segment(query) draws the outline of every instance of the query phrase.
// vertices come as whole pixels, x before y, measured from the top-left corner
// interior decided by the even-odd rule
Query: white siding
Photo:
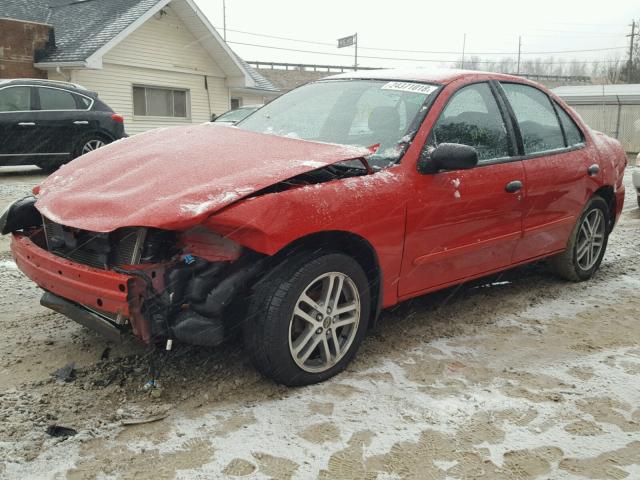
[[[48,74],[50,79],[70,79],[99,94],[100,98],[118,113],[124,115],[126,133],[133,134],[159,127],[193,123],[201,123],[210,120],[212,113],[221,114],[229,109],[229,92],[223,72],[211,56],[202,47],[169,6],[164,9],[167,14],[154,16],[105,55],[103,59],[103,68],[99,70],[75,70],[67,73],[65,78],[52,71]],[[164,87],[188,90],[188,118],[133,116],[133,85]],[[207,80],[208,92],[205,86],[205,76]]]
[[[261,104],[265,103],[265,100],[263,96],[240,93],[236,94],[232,93],[231,96],[234,98],[242,98],[242,106]]]
[[[157,14],[146,22],[116,46],[103,57],[104,63],[126,65],[171,71],[178,71],[203,75],[217,76],[223,78],[224,74],[212,57],[208,54],[169,6],[162,10],[167,13],[161,16]]]

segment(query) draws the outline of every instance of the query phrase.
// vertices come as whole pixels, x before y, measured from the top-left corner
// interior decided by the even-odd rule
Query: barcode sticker
[[[381,89],[403,91],[409,92],[420,93],[428,95],[434,92],[437,88],[436,86],[410,82],[401,82],[393,81],[385,84]]]

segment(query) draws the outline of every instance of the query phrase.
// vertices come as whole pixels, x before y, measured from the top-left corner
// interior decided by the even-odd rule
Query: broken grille
[[[110,233],[100,233],[66,227],[43,217],[43,222],[46,241],[48,251],[68,259],[94,268],[105,269],[114,266],[131,265],[138,264],[142,255],[147,229],[135,227],[122,228]]]

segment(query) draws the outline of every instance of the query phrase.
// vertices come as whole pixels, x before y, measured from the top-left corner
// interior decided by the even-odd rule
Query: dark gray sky
[[[631,18],[640,18],[640,4],[634,0],[582,1],[543,0],[527,1],[501,1],[497,0],[457,1],[453,0],[423,1],[398,0],[381,2],[369,1],[324,0],[315,2],[287,0],[255,1],[243,0],[227,0],[227,41],[246,60],[316,63],[351,65],[353,61],[353,47],[338,49],[334,46],[337,38],[358,32],[360,66],[395,67],[426,65],[438,66],[445,61],[459,58],[465,32],[467,55],[477,52],[506,52],[516,56],[518,35],[522,36],[523,58],[552,55],[527,53],[569,50],[606,49],[628,45]],[[624,48],[601,51],[553,54],[555,60],[624,58],[627,52]],[[222,34],[222,0],[196,0],[197,4]],[[345,56],[297,52],[243,45],[239,43],[340,54]],[[233,30],[304,40],[321,44],[296,42],[241,33]],[[414,53],[368,49],[377,48],[459,53]],[[419,61],[392,60],[367,57],[411,58]],[[482,58],[493,59],[506,56],[482,54]]]

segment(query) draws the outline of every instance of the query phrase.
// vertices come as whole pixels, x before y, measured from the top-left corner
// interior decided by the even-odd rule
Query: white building
[[[34,65],[50,79],[71,81],[98,93],[101,99],[125,117],[126,132],[132,134],[162,126],[204,122],[238,105],[264,103],[280,94],[273,85],[234,54],[192,0],[75,0],[1,0],[0,17],[51,25],[55,37],[44,50],[37,53]]]
[[[612,85],[565,86],[556,88],[553,91],[578,112],[585,122],[592,128],[618,139],[627,152],[640,152],[640,84],[617,84]]]

